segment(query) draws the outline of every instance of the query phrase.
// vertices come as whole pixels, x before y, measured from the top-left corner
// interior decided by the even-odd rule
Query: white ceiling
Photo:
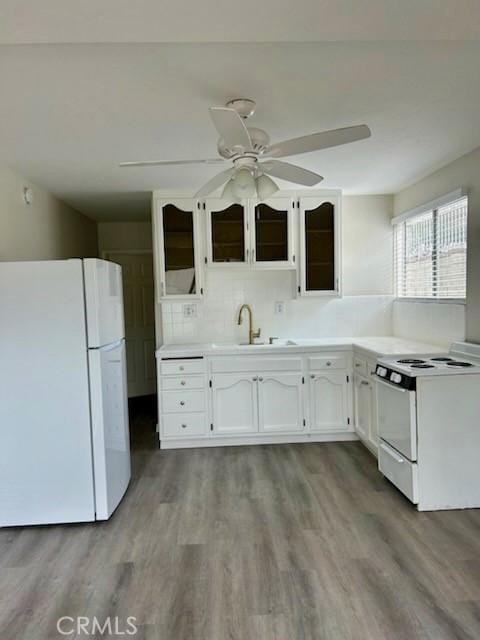
[[[0,43],[162,42],[263,42],[359,40],[390,40],[475,39],[480,36],[480,8],[478,0],[243,0],[85,0],[74,2],[70,0],[0,0]]]
[[[213,166],[123,169],[116,167],[121,160],[215,157],[216,133],[207,114],[208,105],[223,105],[227,99],[241,95],[256,99],[258,112],[250,124],[267,129],[273,142],[321,130],[363,123],[370,125],[373,138],[350,145],[290,159],[325,176],[324,187],[339,187],[350,193],[390,193],[480,145],[480,42],[317,43],[27,45],[0,47],[0,160],[45,187],[85,213],[99,219],[135,219],[149,215],[149,192],[156,188],[198,188],[219,169]]]

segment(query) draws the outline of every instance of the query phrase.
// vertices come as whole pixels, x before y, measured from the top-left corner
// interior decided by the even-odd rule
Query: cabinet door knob
[[[314,379],[316,377],[314,376],[316,375],[312,374],[310,375],[311,379]]]
[[[185,405],[185,403],[182,399],[182,401],[180,401],[180,405],[183,406]]]
[[[182,380],[181,383],[182,386],[185,386],[186,382],[187,381]]]
[[[255,377],[251,380],[256,381],[259,379],[256,377]]]
[[[331,361],[327,361],[326,364],[326,366],[331,366],[332,362]]]
[[[180,366],[179,369],[181,371],[185,370],[184,369],[184,366]]]
[[[259,377],[258,379],[261,383],[263,381],[263,377]]]
[[[187,424],[182,424],[181,427],[183,428],[187,428]]]

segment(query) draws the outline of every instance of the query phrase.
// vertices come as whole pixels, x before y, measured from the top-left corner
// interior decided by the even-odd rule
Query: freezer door
[[[84,270],[88,344],[89,348],[96,348],[117,342],[125,336],[124,321],[122,277],[121,267],[113,262],[91,258],[83,260]]]
[[[82,260],[54,261],[0,263],[0,526],[94,521],[94,505],[89,393]]]
[[[131,474],[126,374],[125,341],[121,341],[111,346],[88,351],[90,371],[92,428],[96,513],[96,520],[104,520],[109,518],[121,500],[128,486]]]

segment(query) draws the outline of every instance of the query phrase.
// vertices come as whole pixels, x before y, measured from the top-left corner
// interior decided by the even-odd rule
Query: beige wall
[[[342,200],[342,253],[343,295],[368,295],[393,294],[393,262],[392,258],[393,244],[393,237],[391,221],[393,210],[393,196],[387,195],[371,195],[367,196],[344,196]]]
[[[17,260],[57,259],[75,257],[89,257],[97,255],[97,238],[96,223],[73,209],[43,189],[29,182],[6,167],[0,167],[0,261]],[[24,204],[23,196],[24,186],[32,189],[34,199],[31,205]]]
[[[480,147],[440,169],[429,176],[395,195],[394,200],[395,215],[409,210],[463,186],[469,190],[468,248],[467,265],[466,333],[467,340],[480,343]]]
[[[98,242],[99,254],[101,255],[103,251],[112,250],[152,250],[152,228],[150,222],[102,222],[98,224]]]

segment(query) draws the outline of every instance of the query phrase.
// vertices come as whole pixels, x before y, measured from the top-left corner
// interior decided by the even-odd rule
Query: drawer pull
[[[361,363],[357,363],[356,362],[355,367],[359,368],[363,366],[362,365]]]
[[[326,364],[326,366],[331,366],[332,362],[331,361],[327,361]]]
[[[315,375],[313,374],[310,375],[311,379],[315,379]]]
[[[179,370],[182,371],[184,371],[184,366],[179,366]]]
[[[186,382],[185,380],[182,380],[180,384],[183,386],[185,386]]]
[[[180,405],[183,406],[185,405],[185,401],[181,400],[183,401],[180,401]]]
[[[184,429],[187,428],[187,424],[184,424],[184,423],[180,426]]]
[[[365,380],[362,380],[361,383],[361,385],[365,386],[369,386],[369,382]]]

